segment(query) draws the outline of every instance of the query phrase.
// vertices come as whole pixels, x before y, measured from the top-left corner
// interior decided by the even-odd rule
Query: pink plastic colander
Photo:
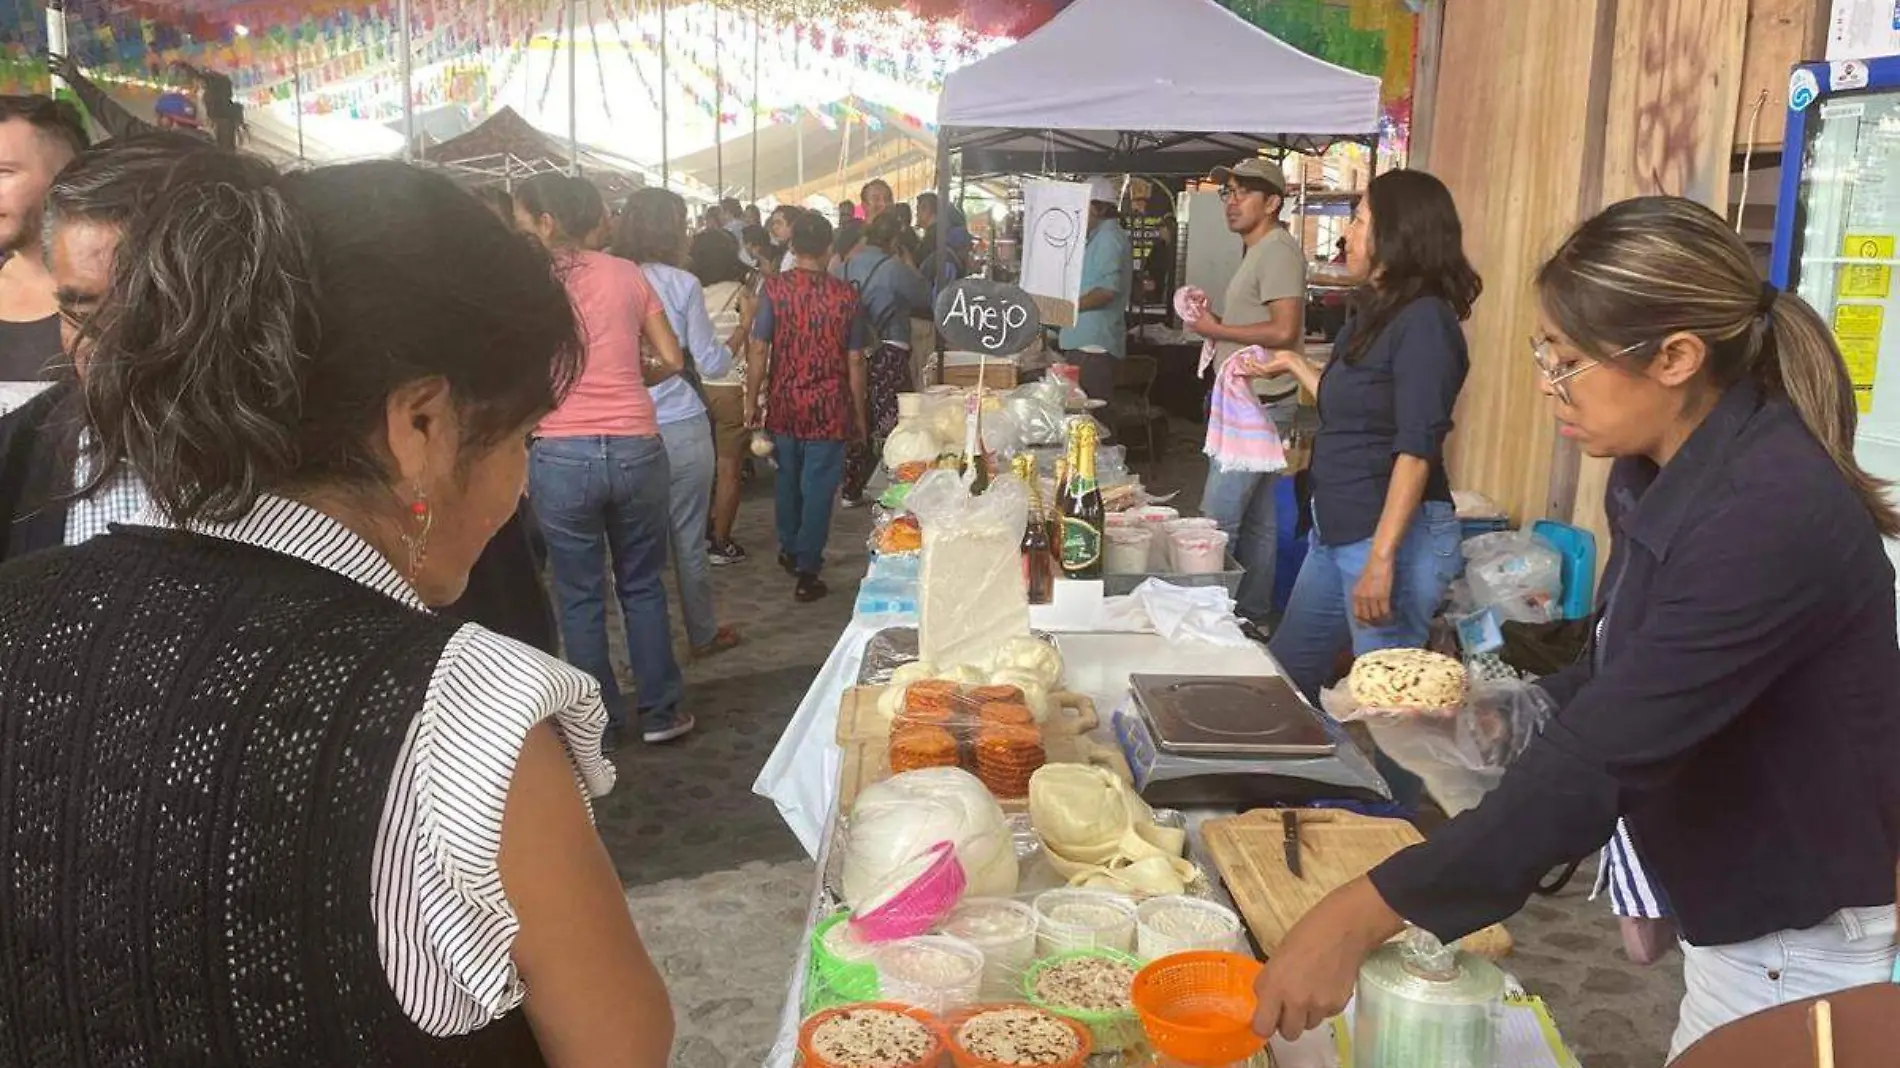
[[[887,942],[924,934],[936,927],[960,902],[967,884],[967,877],[951,842],[939,842],[927,851],[929,862],[916,877],[889,897],[849,920],[850,932],[862,942]]]

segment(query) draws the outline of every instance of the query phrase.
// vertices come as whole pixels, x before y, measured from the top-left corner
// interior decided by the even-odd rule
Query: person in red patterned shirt
[[[864,353],[874,340],[854,287],[826,273],[834,231],[829,221],[815,213],[804,213],[792,224],[793,269],[764,279],[749,350],[745,408],[751,427],[763,426],[772,436],[778,463],[776,499],[780,565],[797,578],[794,596],[800,603],[819,600],[829,592],[819,577],[833,510],[842,484],[847,446],[867,436],[867,383]],[[761,383],[766,391],[763,414],[759,404]]]

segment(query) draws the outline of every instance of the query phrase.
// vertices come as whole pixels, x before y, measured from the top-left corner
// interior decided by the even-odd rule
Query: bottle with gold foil
[[[1102,556],[1106,510],[1096,477],[1096,429],[1093,421],[1079,421],[1072,431],[1076,454],[1068,486],[1060,503],[1062,514],[1060,556],[1063,575],[1071,579],[1100,579],[1104,573]]]
[[[1052,547],[1049,524],[1044,513],[1040,482],[1034,458],[1023,453],[1014,460],[1014,473],[1025,482],[1029,495],[1028,519],[1021,545],[1025,585],[1030,604],[1049,604],[1053,599],[1053,585],[1058,565]]]

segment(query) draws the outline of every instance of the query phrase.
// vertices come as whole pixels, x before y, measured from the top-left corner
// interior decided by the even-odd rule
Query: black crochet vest
[[[376,836],[399,750],[455,624],[415,611],[330,571],[268,550],[192,535],[124,528],[77,549],[33,555],[0,568],[0,1068],[74,1068],[78,1066],[401,1066],[541,1064],[537,1047],[520,1011],[462,1039],[431,1039],[404,1016],[380,962],[369,898]]]

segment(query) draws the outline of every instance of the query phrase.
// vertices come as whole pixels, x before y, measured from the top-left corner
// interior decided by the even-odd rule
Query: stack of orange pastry
[[[1035,723],[1033,713],[1025,703],[996,701],[983,704],[978,707],[978,721],[982,725],[1034,727]]]
[[[944,680],[925,680],[909,684],[905,693],[901,722],[936,724],[948,724],[955,718],[961,699],[960,689],[956,683]]]
[[[979,726],[974,747],[975,774],[996,797],[1003,799],[1019,799],[1027,796],[1030,777],[1045,764],[1046,758],[1040,731],[1032,725],[996,723]]]
[[[959,763],[959,748],[955,737],[945,727],[920,724],[899,726],[891,736],[888,753],[890,769],[893,774],[933,767],[956,767]]]

